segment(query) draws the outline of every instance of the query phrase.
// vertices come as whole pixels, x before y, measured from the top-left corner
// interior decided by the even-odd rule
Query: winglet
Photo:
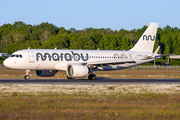
[[[158,47],[151,56],[147,56],[142,59],[143,60],[151,59],[155,58],[160,47],[159,45]]]
[[[156,55],[159,50],[160,46],[158,46],[158,47],[151,56],[152,58],[156,57]]]

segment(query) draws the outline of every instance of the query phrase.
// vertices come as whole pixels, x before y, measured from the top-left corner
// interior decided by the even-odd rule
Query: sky
[[[71,28],[75,28],[77,30],[82,30],[85,28],[109,28],[113,30],[118,30],[122,29],[131,30],[141,28],[145,25],[148,26],[152,22],[158,22],[161,28],[165,27],[168,25],[172,27],[176,27],[180,28],[180,1],[176,0],[1,0],[0,5],[0,27],[4,24],[8,24],[8,23],[12,24],[16,21],[21,21],[27,24],[38,25],[44,22],[52,23],[54,25],[58,27],[63,27],[68,30]]]

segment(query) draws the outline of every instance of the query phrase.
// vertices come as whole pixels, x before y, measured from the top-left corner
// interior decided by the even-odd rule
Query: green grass
[[[157,120],[166,119],[179,119],[180,115],[180,94],[159,94],[155,93],[139,94],[131,94],[133,93],[125,94],[120,94],[122,93],[107,95],[102,94],[98,95],[90,95],[83,93],[79,93],[71,95],[51,93],[41,93],[41,95],[34,95],[13,93],[8,96],[4,96],[0,98],[0,118],[3,119],[44,119],[76,119],[74,120],[81,119],[139,119],[159,119]]]

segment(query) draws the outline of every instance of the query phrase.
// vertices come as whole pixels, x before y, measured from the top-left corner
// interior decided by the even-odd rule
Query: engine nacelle
[[[49,70],[36,70],[35,72],[37,76],[45,77],[49,77],[53,76],[58,72],[55,70],[51,70],[53,71]]]
[[[88,67],[83,65],[73,64],[75,65],[69,65],[67,68],[67,76],[71,78],[84,77],[86,77],[88,75],[89,71]]]

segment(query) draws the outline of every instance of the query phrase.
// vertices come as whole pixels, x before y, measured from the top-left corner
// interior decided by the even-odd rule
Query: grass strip
[[[0,101],[0,118],[3,119],[62,119],[119,119],[179,119],[180,115],[180,94],[153,93],[137,93],[139,94],[130,93],[124,94],[120,93],[108,95],[106,94],[94,94],[78,93],[69,95],[65,94],[59,94],[52,92],[42,92],[38,95],[24,94],[12,94],[5,97],[1,96]]]

